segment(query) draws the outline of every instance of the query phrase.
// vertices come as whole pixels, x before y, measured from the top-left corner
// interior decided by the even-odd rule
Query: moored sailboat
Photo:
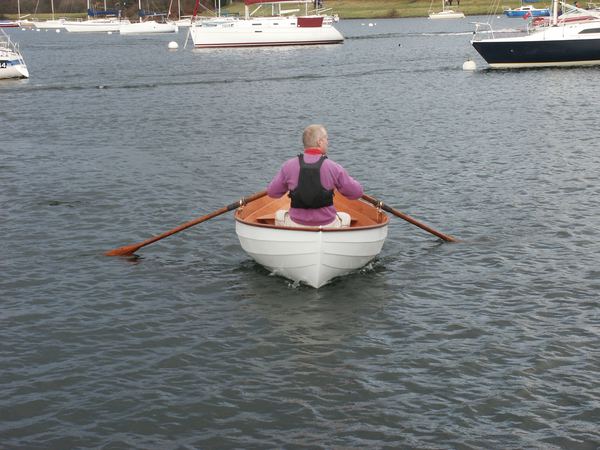
[[[9,36],[0,28],[0,79],[19,78],[29,78],[29,73],[27,67],[20,51],[17,43],[13,42]]]
[[[129,20],[121,17],[121,10],[107,10],[106,0],[104,2],[104,10],[97,10],[91,7],[89,0],[87,0],[87,20],[79,21],[67,21],[64,23],[64,27],[68,32],[79,33],[102,32],[115,32],[119,31],[120,27],[129,23]]]
[[[464,13],[447,8],[446,1],[448,0],[442,0],[442,11],[438,12],[434,12],[430,6],[429,16],[427,16],[431,19],[457,19],[465,17]],[[433,0],[432,3],[433,6]]]
[[[40,29],[64,29],[66,19],[62,18],[56,19],[55,16],[54,0],[50,0],[51,12],[51,20],[40,20],[32,19],[31,23],[35,28]],[[37,6],[36,9],[37,12]]]
[[[515,68],[546,67],[600,65],[600,18],[592,18],[588,15],[582,16],[580,20],[575,16],[572,20],[558,19],[558,0],[554,0],[551,19],[548,26],[531,26],[526,33],[518,36],[502,37],[497,37],[493,33],[482,37],[480,32],[483,27],[491,29],[491,24],[477,24],[476,33],[471,43],[475,49],[491,67],[500,69]],[[570,7],[561,2],[563,8]]]
[[[195,48],[244,47],[275,46],[335,44],[342,43],[344,39],[341,33],[334,27],[332,18],[318,13],[308,14],[308,4],[313,2],[309,0],[245,0],[245,18],[229,17],[220,17],[193,22],[190,32]],[[299,9],[287,10],[280,9],[282,4],[305,4],[305,14],[298,16],[285,14],[294,13]],[[271,16],[252,17],[262,5],[271,5],[273,13]],[[257,9],[251,13],[248,8],[252,5],[257,5]]]
[[[174,33],[178,32],[178,25],[173,23],[161,22],[147,18],[163,17],[165,14],[148,13],[142,9],[142,1],[138,0],[138,11],[139,21],[127,24],[120,27],[119,31],[121,35],[144,34],[169,33]]]

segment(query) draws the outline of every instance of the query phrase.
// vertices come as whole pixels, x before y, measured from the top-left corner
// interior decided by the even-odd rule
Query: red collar
[[[306,148],[304,151],[305,154],[310,155],[322,155],[324,154],[321,149],[317,148]]]

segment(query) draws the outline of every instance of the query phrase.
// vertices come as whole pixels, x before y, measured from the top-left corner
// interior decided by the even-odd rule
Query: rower
[[[328,136],[325,127],[319,124],[315,124],[307,126],[303,133],[303,140],[304,152],[296,157],[287,160],[269,184],[267,190],[268,195],[273,198],[279,198],[287,192],[291,200],[291,209],[276,211],[275,224],[279,226],[296,227],[316,227],[339,228],[350,225],[351,219],[347,213],[336,211],[333,202],[334,193],[336,189],[346,197],[352,200],[360,198],[363,194],[362,186],[348,174],[344,167],[327,158],[328,144]]]

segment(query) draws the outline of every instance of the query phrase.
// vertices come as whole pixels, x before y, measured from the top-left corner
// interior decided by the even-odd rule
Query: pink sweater
[[[349,199],[359,199],[363,193],[362,186],[350,176],[344,168],[330,159],[326,159],[321,167],[320,176],[321,183],[326,190],[336,189]],[[297,187],[300,169],[298,158],[294,157],[285,162],[275,177],[269,184],[267,190],[269,197],[278,198]],[[336,210],[333,206],[314,209],[290,208],[290,217],[293,221],[302,225],[313,226],[325,225],[331,223],[335,218]],[[321,155],[305,152],[304,159],[306,163],[316,163]]]

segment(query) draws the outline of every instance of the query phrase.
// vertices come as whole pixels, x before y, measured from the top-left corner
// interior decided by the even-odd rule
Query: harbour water
[[[134,37],[11,30],[11,36],[20,44],[32,78],[0,83],[2,136],[0,144],[2,251],[0,269],[0,449],[213,449],[244,448],[599,449],[600,402],[600,268],[600,155],[597,148],[598,68],[489,71],[470,45],[471,19],[433,22],[425,19],[343,20],[338,24],[347,39],[343,45],[311,48],[236,49],[195,51],[182,46],[186,34]],[[230,213],[143,248],[136,260],[105,257],[105,250],[136,243],[265,188],[281,163],[301,150],[300,132],[309,123],[325,123],[330,133],[330,157],[345,166],[370,194],[463,242],[450,245],[395,217],[380,257],[367,267],[317,290],[292,284],[256,265],[239,247]],[[479,64],[475,73],[461,70],[469,56]],[[166,49],[171,39],[181,43],[178,52]],[[505,20],[506,27],[524,26],[521,22]]]

